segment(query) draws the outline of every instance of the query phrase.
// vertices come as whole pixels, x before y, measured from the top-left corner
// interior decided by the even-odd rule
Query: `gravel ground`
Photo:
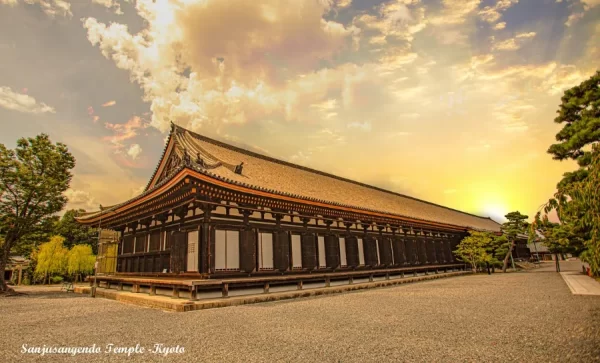
[[[90,362],[136,361],[227,362],[304,361],[335,362],[396,361],[429,362],[578,362],[600,361],[600,296],[573,296],[558,273],[539,271],[467,276],[324,297],[250,305],[184,313],[170,313],[128,305],[105,299],[96,299],[64,293],[45,293],[14,297],[0,297],[0,362],[53,361]],[[155,343],[184,347],[185,353],[163,356],[147,352],[129,357],[125,354],[53,355],[41,356],[21,353],[22,346],[99,346],[103,351],[109,343],[127,347],[139,344],[151,350]]]

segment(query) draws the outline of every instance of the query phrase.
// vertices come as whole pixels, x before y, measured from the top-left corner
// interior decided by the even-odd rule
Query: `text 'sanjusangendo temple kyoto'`
[[[121,274],[209,277],[274,275],[315,272],[340,272],[364,269],[387,269],[400,267],[451,264],[457,262],[451,252],[470,229],[500,232],[500,225],[492,220],[441,206],[265,156],[205,137],[173,124],[162,158],[144,192],[140,195],[123,203],[79,216],[78,221],[84,224],[109,228],[118,232],[119,237],[116,273]]]

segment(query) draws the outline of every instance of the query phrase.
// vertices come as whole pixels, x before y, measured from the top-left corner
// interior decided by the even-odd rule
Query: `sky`
[[[504,214],[516,210],[531,216],[552,196],[563,173],[577,167],[572,161],[555,162],[547,152],[561,126],[553,122],[563,91],[592,76],[600,62],[600,0],[176,0],[0,0],[0,142],[12,148],[18,138],[47,133],[53,141],[65,143],[78,161],[69,191],[69,208],[92,210],[124,201],[142,192],[160,159],[171,121],[197,132],[260,153],[503,222]]]

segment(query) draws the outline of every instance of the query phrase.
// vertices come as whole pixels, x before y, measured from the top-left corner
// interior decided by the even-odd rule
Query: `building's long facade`
[[[200,276],[238,276],[339,271],[450,264],[457,262],[451,252],[470,229],[500,232],[500,225],[488,218],[479,217],[271,158],[213,140],[173,125],[163,156],[144,193],[127,202],[78,217],[80,223],[112,229],[120,233],[116,273],[137,274]]]

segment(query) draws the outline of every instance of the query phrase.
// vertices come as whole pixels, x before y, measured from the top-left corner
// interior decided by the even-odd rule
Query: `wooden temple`
[[[333,273],[340,275],[366,271],[461,265],[451,252],[470,229],[500,232],[500,225],[491,219],[477,216],[276,159],[214,140],[173,124],[161,159],[144,192],[139,196],[120,204],[82,215],[78,219],[79,223],[118,231],[116,275],[124,276],[183,277],[199,279],[230,278],[251,278],[300,274]]]

